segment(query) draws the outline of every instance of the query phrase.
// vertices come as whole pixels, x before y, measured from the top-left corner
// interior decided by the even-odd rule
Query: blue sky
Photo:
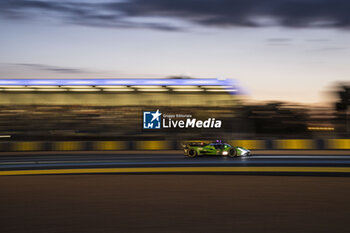
[[[259,0],[209,1],[158,0],[92,1],[40,1],[7,0],[0,2],[0,78],[155,78],[179,75],[188,75],[200,78],[225,77],[239,80],[242,85],[249,90],[251,98],[259,100],[277,100],[310,103],[323,102],[326,98],[321,94],[335,82],[349,80],[350,68],[350,16],[350,4],[342,0]]]

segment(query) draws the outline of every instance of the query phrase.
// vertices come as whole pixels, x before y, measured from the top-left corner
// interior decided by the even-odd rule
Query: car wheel
[[[232,158],[237,156],[237,153],[235,149],[231,149],[228,154],[230,158],[231,157]]]
[[[189,150],[188,154],[188,158],[189,157],[193,158],[197,156],[197,152],[194,150]]]

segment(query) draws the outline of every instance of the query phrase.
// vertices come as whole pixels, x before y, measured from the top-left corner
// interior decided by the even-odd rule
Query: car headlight
[[[228,151],[223,151],[222,154],[224,155],[228,155]]]
[[[241,152],[241,156],[247,156],[248,155],[250,151],[246,149],[238,148]]]

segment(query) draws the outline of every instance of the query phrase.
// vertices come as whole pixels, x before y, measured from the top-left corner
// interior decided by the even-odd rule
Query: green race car
[[[228,144],[218,140],[219,141],[213,142],[208,144],[203,142],[192,142],[185,145],[184,146],[184,155],[192,158],[201,155],[214,155],[234,157],[243,156],[250,156],[251,154],[250,150],[247,149],[243,147],[236,146],[232,146]]]

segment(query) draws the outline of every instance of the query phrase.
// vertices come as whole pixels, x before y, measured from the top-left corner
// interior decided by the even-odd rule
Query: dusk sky
[[[139,0],[104,1],[91,0],[67,1],[52,0],[44,1],[0,0],[0,78],[157,78],[170,76],[185,75],[201,78],[209,78],[220,77],[236,79],[249,91],[251,98],[259,100],[277,100],[310,103],[315,103],[325,101],[321,94],[337,81],[350,81],[350,1],[346,0]]]

